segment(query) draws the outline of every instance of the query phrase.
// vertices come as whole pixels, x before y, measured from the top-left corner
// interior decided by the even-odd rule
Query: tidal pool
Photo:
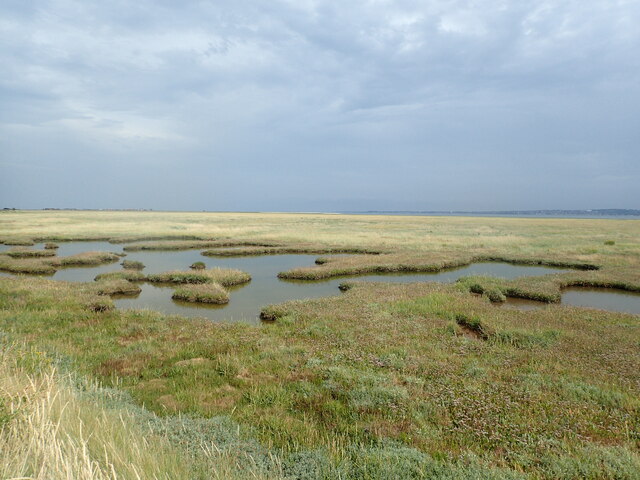
[[[317,281],[294,281],[277,279],[277,273],[294,268],[313,265],[318,255],[273,255],[223,258],[202,256],[199,250],[179,251],[149,251],[129,252],[123,259],[139,261],[145,265],[144,274],[159,273],[170,270],[187,270],[192,263],[199,261],[204,262],[207,268],[235,268],[248,272],[253,277],[251,282],[230,290],[230,303],[225,305],[201,305],[171,300],[174,286],[141,283],[142,292],[137,296],[113,298],[117,307],[123,309],[137,309],[144,308],[189,316],[198,316],[220,321],[259,323],[258,315],[262,307],[291,300],[323,297],[340,294],[338,286],[345,281],[416,282],[432,281],[437,282],[453,282],[463,276],[484,275],[505,278],[561,273],[569,270],[540,266],[526,266],[486,262],[435,273],[403,273],[350,276]],[[561,304],[580,306],[635,313],[640,313],[640,295],[607,289],[581,289],[564,290]],[[97,274],[121,270],[120,261],[109,264],[89,267],[69,267],[58,270],[51,278],[70,282],[92,282]],[[57,256],[66,256],[89,251],[108,251],[121,254],[123,246],[104,242],[60,242]],[[508,298],[505,308],[531,309],[543,307],[547,304],[533,301]],[[43,249],[43,243],[32,248]]]
[[[262,307],[291,300],[322,297],[340,294],[338,286],[347,279],[359,281],[410,282],[432,281],[452,282],[463,276],[474,275],[487,275],[505,278],[511,278],[562,272],[567,270],[536,266],[524,266],[496,263],[478,263],[456,269],[436,273],[382,274],[334,278],[321,281],[299,281],[283,280],[276,278],[279,272],[297,267],[313,265],[318,255],[275,255],[221,258],[202,256],[198,250],[180,251],[150,251],[128,252],[125,259],[139,261],[145,265],[144,274],[159,273],[170,270],[186,270],[193,262],[202,261],[207,267],[236,268],[250,273],[253,279],[250,283],[231,289],[229,305],[200,305],[171,300],[173,286],[141,283],[142,292],[137,296],[113,298],[118,308],[145,308],[189,316],[202,316],[213,320],[238,321],[259,323],[258,315]],[[118,261],[110,264],[90,267],[67,267],[59,270],[51,277],[56,280],[79,282],[91,282],[97,274],[122,270]],[[103,242],[72,242],[59,244],[58,256],[66,256],[89,251],[109,251],[122,254],[122,246]],[[41,244],[33,248],[42,248]]]
[[[275,304],[297,299],[316,298],[340,294],[339,285],[345,281],[414,282],[434,281],[441,282],[452,282],[463,276],[474,275],[487,275],[511,278],[526,275],[538,275],[558,272],[558,269],[491,263],[479,263],[453,270],[434,273],[369,275],[335,278],[319,281],[299,281],[277,279],[278,272],[301,266],[313,265],[318,255],[275,255],[223,258],[202,257],[196,250],[182,252],[136,252],[126,256],[128,260],[142,261],[147,266],[144,273],[153,273],[176,269],[184,269],[196,261],[203,261],[208,268],[216,267],[240,269],[251,274],[252,280],[247,284],[231,289],[229,304],[217,306],[195,306],[189,303],[175,301],[171,299],[172,287],[164,285],[141,284],[142,291],[136,298],[121,298],[114,301],[119,308],[148,308],[170,313],[206,317],[214,320],[241,321],[253,323],[259,322],[258,316],[262,307],[269,304]]]
[[[575,306],[593,308],[626,313],[640,314],[640,293],[636,293],[617,289],[593,288],[573,287],[562,291],[562,297],[561,304]]]
[[[640,314],[640,293],[631,292],[619,289],[601,288],[572,287],[563,290],[561,293],[561,300],[560,305],[583,307],[625,313]],[[555,304],[550,304],[533,300],[508,297],[505,303],[497,305],[503,308],[522,310],[534,310],[544,308]]]

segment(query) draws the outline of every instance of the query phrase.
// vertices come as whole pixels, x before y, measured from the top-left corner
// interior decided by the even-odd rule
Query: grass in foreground
[[[188,417],[167,417],[163,419],[133,404],[127,396],[116,390],[101,387],[96,383],[62,371],[58,364],[59,360],[33,348],[17,344],[0,343],[0,478],[29,478],[45,480],[164,479],[225,480],[281,478],[278,462],[272,462],[267,470],[260,458],[254,459],[249,451],[241,451],[240,446],[250,447],[251,443],[240,437],[238,426],[225,419],[198,422]],[[254,451],[264,457],[264,452]]]

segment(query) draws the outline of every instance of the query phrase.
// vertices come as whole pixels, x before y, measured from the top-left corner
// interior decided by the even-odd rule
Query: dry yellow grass
[[[189,478],[189,464],[160,437],[152,436],[138,428],[133,414],[123,410],[113,411],[95,402],[86,401],[53,366],[46,366],[47,358],[37,350],[3,346],[0,352],[0,400],[5,408],[6,420],[0,433],[0,478],[23,478],[49,480],[65,479],[104,480],[152,478],[157,479]]]

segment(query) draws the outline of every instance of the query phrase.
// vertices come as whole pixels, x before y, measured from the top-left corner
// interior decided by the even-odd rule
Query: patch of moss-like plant
[[[506,297],[502,291],[500,289],[496,288],[492,288],[485,291],[484,294],[492,303],[503,303],[506,301]]]
[[[58,267],[73,266],[87,266],[98,265],[115,262],[120,259],[119,255],[109,252],[86,252],[66,257],[58,257],[48,262],[52,265]]]
[[[54,250],[60,248],[58,247],[60,246],[55,243],[46,243],[44,246],[45,249],[48,250]]]
[[[139,286],[124,279],[108,279],[106,280],[99,281],[91,288],[99,295],[135,295],[141,292],[141,288]]]
[[[206,268],[206,266],[204,262],[198,261],[199,262],[195,262],[191,265],[190,266],[191,269],[196,270],[202,270]]]
[[[96,276],[95,279],[97,281],[117,279],[123,279],[132,282],[140,282],[146,280],[146,277],[142,272],[135,270],[127,270],[123,271],[119,271],[103,273]]]
[[[251,277],[248,273],[234,269],[228,269],[214,268],[195,271],[172,271],[148,275],[146,279],[150,282],[163,283],[190,284],[197,284],[218,283],[223,286],[228,287],[242,284],[250,281]]]
[[[180,287],[175,290],[172,296],[173,299],[189,302],[196,303],[221,304],[225,304],[229,302],[229,296],[227,291],[218,283],[209,283],[205,284],[188,284]]]
[[[142,262],[138,261],[128,260],[124,260],[121,264],[124,269],[131,270],[142,270],[146,267],[145,266]]]
[[[13,258],[32,258],[51,257],[55,256],[55,252],[48,250],[37,250],[18,248],[20,249],[11,249],[6,252],[7,255]]]
[[[6,245],[13,246],[32,246],[36,243],[31,239],[15,238],[11,239],[7,239],[2,242]]]

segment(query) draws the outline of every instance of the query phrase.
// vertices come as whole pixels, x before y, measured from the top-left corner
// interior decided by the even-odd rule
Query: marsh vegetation
[[[640,316],[562,305],[559,301],[568,288],[592,286],[640,291],[640,225],[638,221],[323,216],[317,215],[192,214],[48,212],[0,213],[3,240],[40,242],[59,241],[62,257],[79,255],[65,250],[68,240],[145,240],[144,235],[167,245],[176,231],[180,242],[204,242],[204,247],[184,243],[169,250],[179,265],[165,271],[148,273],[124,270],[94,280],[73,283],[26,275],[0,278],[0,328],[3,344],[3,385],[0,404],[1,446],[9,443],[24,452],[40,452],[30,445],[38,400],[57,397],[27,393],[27,388],[60,389],[72,401],[68,417],[51,407],[60,433],[37,447],[69,442],[57,450],[78,478],[82,464],[112,469],[125,479],[132,464],[143,478],[341,478],[635,479],[640,468]],[[241,262],[274,260],[279,257],[211,257],[221,269],[186,270],[198,249],[265,247],[257,245],[318,248],[302,265],[311,265],[318,254],[325,255],[318,265],[305,267],[303,273],[346,285],[343,294],[271,305],[262,309],[271,322],[259,326],[192,319],[149,310],[120,310],[109,296],[155,274],[157,281],[174,281],[167,289],[211,287],[216,282],[232,285],[248,277]],[[488,276],[472,271],[448,282],[393,283],[394,275],[373,283],[337,277],[346,273],[429,272],[495,258],[517,263],[565,267],[523,278]],[[26,477],[47,466],[45,453],[31,456],[4,449],[0,473]],[[523,311],[495,307],[502,296],[542,299],[547,307]],[[71,272],[49,258],[14,258],[1,254],[0,268],[19,262],[51,267],[57,274]],[[101,436],[82,437],[73,418],[99,419]],[[334,257],[327,250],[348,247],[376,253]],[[252,274],[253,280],[231,294],[230,305],[260,277]],[[285,254],[280,272],[296,271],[301,257],[287,265]],[[144,224],[147,230],[132,238],[133,224]],[[12,458],[33,458],[18,468]],[[149,456],[163,457],[161,462],[148,463]],[[130,447],[127,454],[118,452],[124,442]]]

